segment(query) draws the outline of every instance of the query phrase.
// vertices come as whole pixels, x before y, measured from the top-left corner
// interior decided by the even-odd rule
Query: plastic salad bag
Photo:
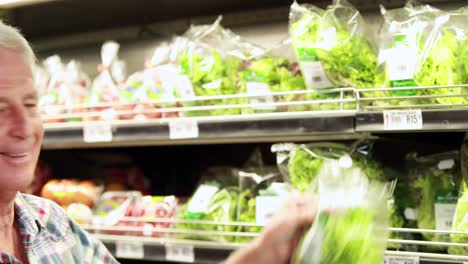
[[[239,36],[228,30],[223,28],[220,24],[220,18],[214,24],[206,26],[192,26],[183,36],[186,40],[185,47],[179,50],[177,60],[181,67],[183,74],[187,75],[192,83],[194,94],[197,96],[215,96],[243,94],[247,91],[241,86],[239,86],[239,77],[238,73],[242,65],[242,61],[254,54],[257,48],[250,44],[242,41]],[[233,107],[227,108],[213,109],[192,111],[185,113],[188,115],[237,115],[243,112],[242,107],[235,106],[246,102],[245,98],[227,98],[225,99],[209,99],[187,103],[188,106],[210,106],[233,105]]]
[[[41,93],[40,99],[38,104],[41,111],[46,116],[52,116],[66,113],[65,112],[65,103],[67,99],[68,92],[63,85],[65,76],[65,69],[60,57],[57,55],[53,55],[44,60],[43,63],[46,73],[42,73],[38,72],[38,74],[42,74],[48,81],[47,87]],[[63,118],[51,119],[47,118],[44,122],[62,122],[65,120]],[[48,75],[48,78],[43,75]]]
[[[87,101],[89,97],[90,93],[90,80],[88,76],[82,71],[78,62],[72,60],[66,65],[64,73],[64,85],[67,92],[66,100],[65,104],[67,109],[67,112],[72,114],[85,112],[83,106]],[[78,121],[82,120],[82,118],[72,117],[67,121]]]
[[[413,181],[411,185],[412,189],[412,193],[416,195],[416,201],[419,201],[417,205],[417,226],[421,229],[433,229],[445,231],[451,230],[452,226],[453,217],[455,213],[461,177],[460,153],[457,151],[443,153],[420,157],[415,153],[409,154],[408,158],[413,162],[410,168],[410,176]],[[450,238],[448,234],[444,234],[422,233],[424,239],[432,241],[449,242]],[[432,250],[443,250],[443,247],[433,246],[426,246]]]
[[[92,81],[91,95],[89,101],[92,106],[101,103],[115,103],[121,101],[121,94],[118,85],[112,76],[111,69],[113,63],[117,61],[118,53],[120,46],[117,42],[109,41],[103,44],[101,51],[102,64],[98,65],[99,75]],[[101,112],[97,119],[110,120],[119,119],[115,108],[116,107],[106,106],[104,107],[96,107],[95,110]]]
[[[462,149],[462,168],[463,180],[460,189],[460,194],[457,203],[452,225],[452,231],[468,232],[468,169],[467,165],[468,157],[468,147],[467,143],[464,143]],[[468,243],[468,235],[458,234],[450,234],[451,242],[458,243]],[[449,253],[452,254],[464,255],[468,255],[468,247],[449,247]]]
[[[397,228],[403,227],[404,221],[394,201],[393,193],[398,180],[385,176],[383,165],[373,157],[373,149],[374,143],[365,141],[359,141],[351,144],[324,142],[313,143],[302,145],[291,144],[289,143],[276,144],[272,146],[272,151],[277,153],[277,162],[280,170],[286,181],[290,182],[292,186],[301,192],[307,191],[310,187],[310,184],[318,177],[319,173],[327,160],[339,160],[340,164],[361,169],[369,179],[384,183],[387,190],[388,213],[390,221],[390,226]],[[395,239],[400,238],[400,234],[392,233],[390,238]],[[401,245],[390,243],[389,248],[399,248]]]
[[[466,17],[460,12],[445,12],[434,8],[428,5],[422,5],[415,1],[409,1],[403,8],[388,10],[381,8],[384,20],[381,48],[381,59],[386,65],[386,73],[389,87],[429,86],[448,85],[455,85],[464,83],[460,59],[466,43],[468,29]],[[392,91],[391,95],[433,95],[464,94],[464,88],[452,88]],[[466,101],[461,97],[446,97],[444,98],[409,100],[391,102],[398,104],[436,103],[445,104],[460,104]]]
[[[324,9],[311,5],[299,5],[296,1],[292,4],[290,12],[290,21],[289,30],[307,87],[311,89],[322,89],[334,87],[355,87],[359,88],[380,87],[383,82],[383,72],[377,68],[378,57],[377,48],[364,20],[357,9],[344,0],[334,0],[333,4]]]
[[[251,226],[239,226],[238,231],[242,232],[259,233],[262,229],[261,227],[265,225],[270,219],[281,207],[285,201],[289,198],[291,190],[289,185],[283,182],[277,166],[269,166],[264,164],[260,150],[256,149],[253,153],[248,161],[239,172],[239,199],[237,209],[237,222],[247,223],[251,223]],[[254,238],[251,236],[238,236],[236,242],[247,242]]]
[[[386,212],[386,196],[384,187],[378,182],[369,181],[363,171],[357,168],[343,167],[339,160],[326,160],[323,165],[312,189],[312,193],[318,197],[318,214],[313,225],[303,236],[296,249],[291,263],[300,264],[323,264],[362,263],[377,264],[383,263],[384,252],[386,247],[388,232]]]
[[[206,223],[177,223],[176,228],[182,230],[196,230],[213,232],[210,234],[187,234],[181,233],[181,237],[186,239],[225,241],[233,242],[237,238],[215,233],[224,231],[231,232],[236,231],[237,227],[234,225],[224,225],[222,224],[236,221],[238,197],[238,174],[236,169],[227,167],[215,167],[206,171],[203,175],[199,185],[187,203],[180,208],[176,218],[185,221],[195,220],[193,221],[201,220],[213,222],[210,224]]]

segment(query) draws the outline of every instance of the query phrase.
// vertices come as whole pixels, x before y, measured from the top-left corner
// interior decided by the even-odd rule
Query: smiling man
[[[37,108],[37,91],[34,85],[32,69],[35,59],[33,52],[26,40],[13,28],[4,24],[0,20],[0,263],[97,263],[118,263],[100,242],[92,238],[65,214],[59,206],[47,200],[34,196],[22,194],[17,191],[29,185],[32,181],[41,146],[43,135],[42,123]]]

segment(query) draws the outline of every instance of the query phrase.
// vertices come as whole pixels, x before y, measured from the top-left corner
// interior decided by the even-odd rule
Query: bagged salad
[[[209,231],[211,234],[194,234],[191,232],[186,234],[182,232],[177,236],[186,239],[204,240],[226,242],[234,242],[236,237],[228,235],[217,234],[214,232],[235,232],[237,227],[228,223],[235,222],[237,215],[237,207],[239,191],[237,170],[229,167],[215,167],[207,170],[202,177],[199,185],[187,203],[181,206],[177,214],[176,218],[183,221],[200,220],[209,221],[213,223],[186,223],[188,222],[177,223],[176,228],[182,230]]]
[[[239,37],[229,30],[223,28],[220,24],[220,17],[213,25],[193,26],[181,37],[185,38],[185,44],[183,48],[178,48],[177,60],[182,70],[182,73],[188,76],[192,84],[195,96],[216,96],[242,94],[246,92],[245,87],[239,86],[239,77],[238,73],[242,65],[242,61],[254,54],[258,48],[251,44],[243,41]],[[211,99],[187,103],[188,106],[206,106],[233,105],[233,107],[229,108],[214,109],[191,111],[185,114],[194,116],[206,115],[236,115],[240,114],[244,111],[242,107],[236,107],[235,105],[242,104],[246,102],[245,98],[228,98],[226,99]]]
[[[303,236],[296,249],[291,263],[298,264],[319,264],[363,263],[378,264],[382,263],[388,234],[386,211],[386,203],[387,199],[383,185],[377,182],[370,181],[363,171],[358,168],[345,166],[338,160],[325,160],[310,192],[318,197],[318,214],[313,225]]]
[[[317,90],[335,87],[355,87],[359,88],[380,87],[383,83],[383,71],[377,68],[378,56],[377,47],[359,11],[345,0],[335,0],[325,10],[312,5],[299,5],[296,1],[292,4],[290,12],[290,22],[289,29],[295,51],[298,58],[305,81],[308,88]]]
[[[427,5],[422,5],[415,1],[409,1],[403,8],[388,10],[382,7],[381,12],[384,18],[381,46],[381,60],[385,63],[387,83],[389,87],[432,86],[447,85],[454,85],[466,83],[464,79],[463,58],[463,54],[467,44],[468,22],[466,14],[460,11],[454,12],[445,12]],[[455,87],[453,88],[420,89],[393,91],[389,94],[398,96],[411,95],[453,95],[466,93],[466,88]],[[392,104],[415,104],[419,103],[462,104],[466,101],[463,97],[441,97],[443,98],[393,101]]]
[[[468,232],[468,170],[467,166],[468,156],[468,147],[467,143],[464,143],[462,149],[462,170],[463,178],[457,203],[453,220],[452,227],[452,231]],[[468,234],[450,234],[451,242],[458,243],[468,243]],[[468,247],[449,247],[448,251],[451,254],[464,255],[468,255]]]
[[[452,223],[455,212],[461,178],[460,151],[449,152],[420,157],[415,153],[408,154],[408,159],[412,162],[409,171],[412,182],[411,184],[412,192],[416,197],[417,205],[417,227],[421,229],[433,229],[447,231],[452,230]],[[447,234],[443,234],[423,233],[423,238],[430,241],[449,242],[451,237]],[[444,251],[444,247],[432,246],[427,246],[428,250]]]
[[[388,214],[391,227],[399,228],[403,226],[404,222],[397,205],[394,200],[393,193],[395,189],[397,182],[396,178],[386,177],[383,165],[373,157],[373,142],[359,141],[351,144],[340,143],[322,142],[299,145],[287,143],[285,144],[276,144],[272,146],[272,151],[277,153],[277,162],[281,173],[290,184],[300,192],[305,192],[310,188],[310,184],[315,181],[326,161],[331,160],[335,160],[339,162],[340,166],[358,168],[371,180],[378,181],[384,183],[388,195],[387,200]],[[401,234],[393,233],[389,236],[393,239],[399,239]],[[390,243],[388,248],[400,248],[400,244]]]
[[[258,233],[262,230],[262,226],[266,225],[270,219],[281,207],[289,197],[291,190],[289,185],[283,182],[280,174],[276,166],[269,166],[264,164],[261,153],[257,148],[248,161],[239,172],[239,198],[237,210],[237,222],[247,223],[251,223],[251,226],[239,226],[238,231],[243,232]],[[251,236],[238,236],[237,242],[247,242],[254,238]]]

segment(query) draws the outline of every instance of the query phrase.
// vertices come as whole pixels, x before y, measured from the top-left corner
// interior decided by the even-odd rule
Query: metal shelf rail
[[[198,220],[148,219],[133,217],[125,217],[120,220],[126,222],[127,226],[83,225],[84,228],[106,244],[114,255],[119,258],[130,258],[159,261],[175,261],[205,263],[218,263],[224,260],[233,251],[245,245],[246,241],[253,239],[259,234],[254,232],[238,232],[239,228],[262,227],[253,223],[229,222],[224,223]],[[392,263],[391,259],[402,259],[406,261],[401,263],[447,264],[452,263],[462,264],[468,262],[468,256],[423,252],[388,250],[386,256],[388,263]],[[388,242],[394,244],[419,246],[417,245],[426,245],[448,247],[459,247],[468,248],[468,243],[439,242],[405,239],[389,239]],[[428,233],[468,235],[468,232],[445,231],[401,228],[389,228],[390,232],[405,233]],[[192,228],[186,229],[176,228],[179,224],[188,225]],[[208,229],[201,229],[199,225],[215,227]],[[165,224],[164,227],[155,227],[154,224]]]

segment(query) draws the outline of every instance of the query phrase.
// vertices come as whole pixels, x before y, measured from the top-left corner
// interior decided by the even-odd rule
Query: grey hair
[[[31,47],[28,42],[23,36],[18,29],[15,28],[4,23],[0,20],[0,49],[2,48],[7,49],[11,49],[20,52],[25,57],[26,63],[28,63],[32,69],[36,59],[35,55]]]

